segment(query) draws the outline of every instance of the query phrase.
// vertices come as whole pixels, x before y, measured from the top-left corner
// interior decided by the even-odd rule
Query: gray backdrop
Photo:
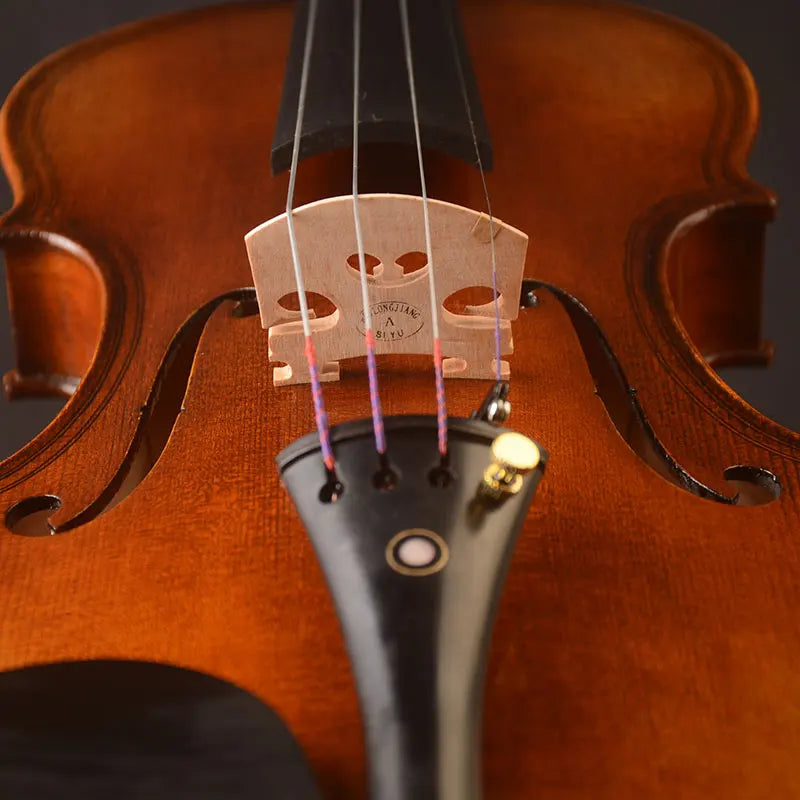
[[[766,285],[766,335],[778,345],[775,363],[767,370],[727,370],[723,376],[747,401],[772,418],[800,432],[800,372],[795,348],[800,342],[800,314],[795,310],[800,294],[800,272],[795,266],[796,253],[800,252],[800,157],[800,119],[796,81],[799,74],[796,38],[800,25],[800,4],[795,0],[767,0],[739,2],[728,0],[646,0],[642,5],[679,15],[715,32],[734,47],[751,66],[761,93],[764,120],[751,163],[751,173],[761,182],[776,190],[783,206],[779,220],[771,229],[768,243]],[[5,96],[19,76],[39,60],[61,46],[125,21],[167,11],[215,3],[197,0],[0,0],[0,95]],[[9,404],[4,397],[0,398],[0,459],[10,454],[35,435],[61,406],[57,401],[31,401]],[[13,365],[10,330],[3,287],[0,291],[0,375]],[[6,184],[0,178],[0,208],[8,208],[11,199]]]

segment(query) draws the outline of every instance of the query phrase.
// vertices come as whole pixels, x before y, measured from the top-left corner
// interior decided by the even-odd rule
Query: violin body
[[[768,361],[759,321],[763,238],[776,201],[745,172],[758,114],[755,88],[746,67],[725,45],[696,28],[625,5],[464,2],[462,21],[494,142],[495,164],[488,178],[495,213],[530,236],[525,276],[536,297],[513,324],[512,391],[514,428],[546,444],[548,471],[518,539],[495,622],[483,702],[483,785],[490,798],[791,797],[800,794],[800,552],[800,438],[751,409],[715,375],[713,364]],[[19,366],[5,381],[11,396],[70,392],[69,404],[44,432],[0,466],[0,508],[8,529],[0,539],[0,670],[95,658],[152,661],[209,673],[244,688],[275,709],[295,734],[328,797],[365,797],[365,748],[355,687],[337,616],[315,553],[273,465],[278,452],[311,429],[313,414],[308,386],[273,386],[265,333],[255,312],[244,235],[284,210],[287,175],[269,176],[268,155],[293,20],[289,4],[236,4],[128,26],[57,53],[22,79],[3,108],[0,151],[16,202],[1,222]],[[431,414],[433,399],[428,361],[394,355],[381,364],[386,414]],[[413,155],[374,145],[362,160],[362,191],[418,192]],[[310,157],[298,171],[297,204],[349,192],[350,154],[342,151]],[[482,189],[470,167],[431,151],[425,161],[431,197],[481,209]],[[353,359],[324,391],[332,423],[369,415],[364,359]],[[449,412],[467,417],[481,391],[479,381],[448,381]]]

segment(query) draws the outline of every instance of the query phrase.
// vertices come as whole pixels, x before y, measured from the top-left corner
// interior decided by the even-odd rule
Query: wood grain
[[[760,242],[775,199],[746,176],[745,161],[758,119],[755,89],[744,64],[721,43],[694,28],[632,8],[593,3],[508,2],[464,4],[464,23],[494,140],[496,164],[489,186],[497,215],[532,236],[526,274],[563,288],[590,308],[668,454],[710,487],[729,492],[722,470],[740,464],[768,468],[784,488],[779,501],[748,509],[701,499],[664,480],[627,445],[598,397],[570,318],[549,294],[515,322],[511,424],[544,443],[552,458],[514,559],[497,624],[485,703],[485,789],[490,798],[795,797],[800,793],[800,654],[798,526],[799,436],[761,417],[718,379],[704,359],[765,352],[753,292],[761,276]],[[3,109],[0,153],[15,190],[15,207],[0,221],[0,238],[7,247],[32,238],[77,257],[102,284],[73,336],[63,336],[57,313],[43,313],[39,330],[28,322],[38,308],[14,304],[20,362],[82,374],[83,380],[61,415],[34,441],[0,466],[0,513],[26,497],[51,493],[63,499],[51,522],[64,526],[101,496],[127,455],[161,363],[181,324],[216,297],[251,284],[243,235],[283,208],[286,177],[269,178],[266,157],[278,102],[291,18],[289,5],[240,4],[130,26],[59,53],[22,79]],[[315,558],[274,472],[274,454],[313,425],[308,387],[272,387],[265,336],[255,317],[232,317],[232,303],[221,304],[201,335],[183,408],[161,456],[137,488],[111,510],[62,535],[46,538],[0,537],[0,668],[85,658],[140,659],[184,666],[229,680],[271,703],[295,731],[330,797],[363,797],[363,744],[353,686],[333,609]],[[382,361],[382,397],[386,413],[433,412],[434,392],[428,365],[412,359]],[[363,152],[362,190],[416,193],[413,154],[374,145]],[[478,210],[482,207],[480,179],[460,163],[430,153],[426,163],[432,196]],[[304,161],[299,175],[297,203],[347,193],[350,179],[348,152]],[[363,363],[344,361],[341,381],[325,387],[333,422],[369,414]],[[466,379],[447,383],[450,413],[464,416],[478,404],[484,385]],[[59,259],[42,256],[9,272],[13,297],[28,296],[30,270],[58,270]],[[744,246],[733,259],[722,232],[740,222]]]

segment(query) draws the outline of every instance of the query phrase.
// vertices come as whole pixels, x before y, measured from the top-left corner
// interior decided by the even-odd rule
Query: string
[[[329,429],[317,364],[306,294],[293,218],[293,205],[305,106],[309,69],[317,12],[318,0],[310,0],[306,31],[295,128],[286,206],[286,216],[294,271],[305,343],[305,352],[310,376],[315,417],[324,464],[331,477],[335,472],[335,462],[331,446]]]
[[[367,360],[370,401],[376,450],[381,457],[386,454],[386,444],[378,382],[378,376],[375,353],[375,342],[372,326],[372,319],[369,298],[367,269],[359,209],[358,186],[359,140],[359,113],[362,0],[354,0],[354,55],[353,94],[353,157],[352,180],[353,210],[359,262],[365,341]]]
[[[447,455],[447,413],[442,361],[442,353],[439,326],[439,309],[436,294],[434,260],[431,239],[429,208],[422,149],[415,79],[409,25],[407,0],[398,0],[403,34],[403,39],[414,125],[422,195],[427,258],[433,341],[433,356],[436,391],[438,439],[439,450],[443,460]]]
[[[494,218],[481,154],[465,76],[455,33],[452,12],[448,14],[449,9],[443,9],[450,20],[449,29],[453,54],[457,67],[459,79],[474,146],[477,164],[479,168],[489,222],[494,316],[495,360],[495,378],[498,382],[502,380],[501,359],[501,330],[498,285],[498,276],[496,256]]]

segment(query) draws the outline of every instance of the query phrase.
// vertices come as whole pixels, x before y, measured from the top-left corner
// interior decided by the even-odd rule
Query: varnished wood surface
[[[513,563],[494,638],[485,710],[485,780],[488,798],[793,797],[800,793],[800,705],[798,595],[798,436],[766,420],[730,392],[701,358],[755,357],[764,351],[752,288],[759,284],[762,228],[771,211],[772,196],[746,177],[745,162],[757,119],[755,91],[746,69],[732,53],[703,32],[636,10],[597,3],[467,3],[463,19],[495,144],[496,168],[489,184],[496,213],[531,236],[526,274],[565,289],[591,309],[668,455],[708,486],[730,494],[721,472],[739,463],[770,469],[783,485],[778,501],[748,509],[697,498],[663,479],[626,444],[598,398],[575,333],[563,308],[548,294],[516,322],[512,423],[547,446],[552,458]],[[171,341],[197,308],[250,283],[243,235],[283,209],[286,177],[269,178],[266,155],[276,112],[291,17],[289,6],[238,5],[130,27],[60,53],[23,79],[3,109],[0,150],[18,200],[0,225],[0,238],[26,252],[9,272],[21,370],[86,373],[60,418],[32,443],[0,466],[0,513],[26,497],[52,493],[63,501],[52,523],[65,526],[104,494],[123,463]],[[57,537],[0,537],[0,668],[83,658],[135,658],[186,666],[230,680],[273,705],[294,730],[331,797],[361,797],[364,768],[357,705],[337,624],[317,563],[271,464],[277,451],[311,427],[311,398],[304,387],[271,388],[265,337],[255,317],[234,317],[228,301],[214,310],[197,350],[183,409],[160,459],[132,493],[109,511]],[[382,373],[386,413],[432,412],[434,388],[426,368],[394,363]],[[433,196],[480,209],[480,181],[467,168],[431,155],[428,180]],[[298,203],[348,191],[348,154],[305,162],[300,172]],[[414,191],[412,164],[380,148],[366,154],[362,190]],[[368,414],[366,377],[354,363],[325,394],[334,422]],[[72,344],[60,332],[58,294],[44,291],[57,271],[100,276],[104,292],[64,297],[65,312],[84,336]],[[451,414],[464,416],[478,403],[485,385],[461,380],[448,385]],[[732,226],[743,241],[734,258],[717,240]],[[69,251],[71,260],[31,244],[32,239]],[[26,307],[37,292],[44,299],[41,312]],[[29,322],[35,312],[51,335]]]

